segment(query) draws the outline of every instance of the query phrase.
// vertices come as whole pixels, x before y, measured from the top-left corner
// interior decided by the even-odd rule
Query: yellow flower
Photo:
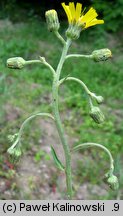
[[[98,15],[95,9],[91,7],[87,13],[85,15],[83,10],[82,12],[82,4],[78,3],[77,3],[75,8],[74,2],[70,2],[69,5],[65,5],[65,3],[62,3],[62,5],[65,11],[68,18],[69,25],[70,24],[74,25],[77,24],[78,26],[82,26],[83,29],[85,29],[91,26],[93,26],[99,24],[103,24],[104,22],[104,20],[99,20],[96,18]]]

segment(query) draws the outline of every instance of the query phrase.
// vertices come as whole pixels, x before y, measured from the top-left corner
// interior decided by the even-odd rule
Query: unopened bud
[[[45,63],[46,62],[45,57],[43,57],[39,56],[39,58],[41,62],[41,63]]]
[[[50,10],[46,11],[45,15],[48,29],[50,31],[58,31],[58,30],[60,26],[58,16],[56,11],[52,9],[53,10]]]
[[[9,58],[7,61],[7,67],[10,68],[15,69],[19,69],[23,68],[26,62],[22,57],[12,57],[14,58]]]
[[[105,61],[112,57],[112,54],[110,50],[106,48],[104,49],[102,49],[93,51],[91,55],[92,55],[92,59],[96,62],[103,61]]]
[[[119,184],[118,179],[115,175],[110,176],[107,180],[107,182],[112,190],[117,190],[119,188]]]
[[[104,181],[107,182],[107,179],[112,175],[110,171],[108,171],[104,176]]]
[[[8,140],[11,142],[13,142],[18,135],[18,133],[13,134],[15,135],[8,135]]]
[[[97,96],[97,95],[93,93],[92,92],[91,97],[95,99],[98,104],[101,104],[104,100],[105,99],[101,96]]]
[[[96,96],[96,98],[95,98],[98,104],[101,104],[104,100],[105,99],[101,96]]]
[[[103,123],[105,119],[104,115],[99,108],[100,107],[95,107],[94,105],[91,109],[90,114],[91,118],[98,124],[99,124]]]
[[[22,154],[21,148],[17,146],[13,147],[12,145],[7,151],[10,155],[11,160],[13,163],[17,163],[20,158]]]

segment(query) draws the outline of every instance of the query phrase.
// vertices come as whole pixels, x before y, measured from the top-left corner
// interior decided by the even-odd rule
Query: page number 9
[[[118,203],[114,203],[114,207],[113,211],[118,211],[119,209],[119,204]]]

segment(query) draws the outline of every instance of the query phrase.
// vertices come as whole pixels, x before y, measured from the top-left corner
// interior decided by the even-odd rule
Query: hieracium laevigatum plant
[[[67,54],[69,48],[74,40],[77,40],[82,32],[92,26],[99,24],[103,24],[105,21],[97,19],[98,14],[95,9],[91,7],[85,14],[85,10],[82,10],[82,4],[78,3],[75,6],[74,2],[70,2],[69,5],[62,3],[63,8],[67,16],[69,25],[66,31],[66,40],[60,35],[59,31],[60,25],[57,13],[54,9],[45,12],[47,26],[49,31],[55,34],[61,43],[63,47],[62,53],[56,70],[48,63],[44,57],[41,57],[37,60],[29,60],[27,61],[20,57],[9,58],[7,61],[7,67],[15,69],[20,69],[31,64],[40,64],[45,66],[51,71],[53,79],[52,86],[52,113],[38,113],[31,116],[24,121],[20,128],[19,132],[14,135],[9,137],[13,144],[8,150],[8,152],[14,161],[15,163],[21,157],[22,153],[22,148],[21,139],[22,133],[26,124],[31,120],[37,116],[46,117],[51,118],[54,122],[56,126],[62,145],[64,152],[65,160],[65,164],[61,161],[60,161],[54,148],[51,145],[51,152],[55,163],[58,169],[65,173],[66,177],[67,197],[68,199],[72,199],[73,195],[72,171],[71,164],[71,157],[74,152],[87,147],[96,147],[104,150],[107,155],[108,153],[110,163],[109,164],[109,171],[105,175],[105,180],[113,190],[118,190],[118,180],[114,173],[114,164],[112,156],[109,150],[104,146],[100,144],[88,142],[89,143],[83,143],[76,146],[71,149],[66,139],[65,132],[61,119],[59,111],[59,96],[58,92],[61,84],[67,81],[74,81],[78,83],[82,88],[85,92],[87,96],[87,100],[90,108],[90,112],[89,114],[95,123],[99,124],[103,123],[105,119],[104,115],[98,105],[103,102],[103,97],[97,95],[89,90],[85,83],[81,80],[75,77],[68,76],[61,79],[61,74],[63,65],[66,60],[72,58],[87,58],[91,61],[99,62],[108,60],[112,55],[111,51],[107,48],[93,51],[90,55],[78,54]],[[97,106],[94,105],[94,100],[97,104]]]

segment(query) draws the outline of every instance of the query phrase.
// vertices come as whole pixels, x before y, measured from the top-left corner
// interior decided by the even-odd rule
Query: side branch
[[[60,35],[58,31],[55,31],[54,33],[63,45],[65,45],[66,42],[65,42],[64,38]]]
[[[23,123],[20,128],[18,135],[18,140],[20,140],[22,135],[23,130],[25,126],[29,121],[38,116],[42,116],[52,118],[50,119],[54,120],[54,118],[51,114],[47,113],[39,113],[35,114],[27,118]]]
[[[84,89],[89,96],[91,96],[93,94],[88,88],[85,84],[85,83],[80,80],[80,79],[73,77],[68,77],[61,79],[59,82],[59,87],[64,81],[68,80],[72,80],[78,82]]]
[[[56,73],[53,67],[46,61],[44,57],[40,57],[40,60],[32,60],[26,61],[25,65],[26,63],[26,65],[38,63],[43,64],[48,68],[49,68],[53,75],[53,77],[54,77]]]
[[[92,56],[93,55],[88,55],[74,54],[69,54],[71,55],[67,55],[66,58],[66,59],[74,57],[75,58],[90,58],[91,60]]]
[[[47,62],[46,61],[44,57],[40,57],[39,55],[39,60],[29,60],[27,61],[25,60],[21,57],[17,57],[9,58],[7,61],[7,67],[13,69],[21,69],[27,65],[41,63],[39,64],[44,64],[45,66],[49,68],[53,75],[54,78],[56,73],[53,67]]]
[[[110,161],[110,173],[112,174],[114,170],[114,164],[113,166],[114,162],[113,158],[109,150],[104,146],[100,144],[94,143],[82,143],[84,144],[80,144],[76,146],[72,149],[72,153],[73,152],[77,151],[83,148],[84,147],[98,147],[102,149],[108,154]]]
[[[27,123],[35,117],[40,116],[44,116],[49,117],[54,120],[54,118],[51,114],[47,113],[39,113],[35,114],[26,119],[21,126],[19,131],[16,135],[17,136],[15,140],[15,135],[12,138],[11,142],[15,141],[14,142],[12,145],[7,151],[10,155],[11,157],[12,155],[12,159],[13,163],[17,162],[22,154],[21,145],[21,138],[23,130],[26,124]]]

